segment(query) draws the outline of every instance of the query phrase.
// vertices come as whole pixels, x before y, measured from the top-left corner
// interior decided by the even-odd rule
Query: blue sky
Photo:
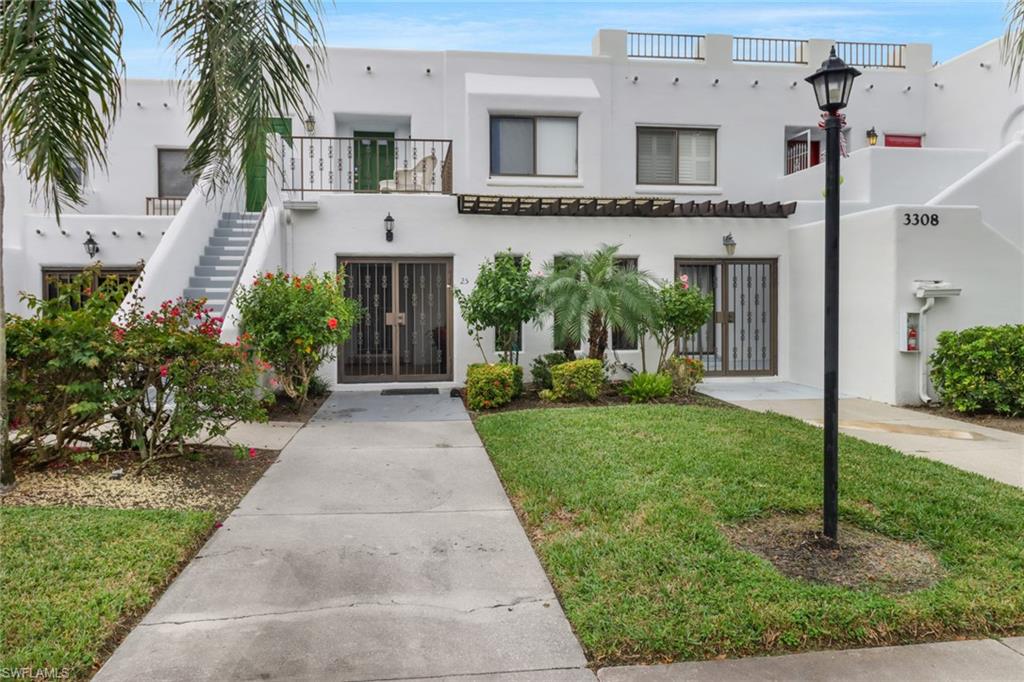
[[[591,38],[598,28],[685,33],[727,33],[735,35],[800,38],[826,38],[887,42],[931,42],[936,60],[947,60],[1000,34],[1005,3],[976,0],[956,2],[840,2],[836,0],[813,2],[565,2],[517,0],[439,3],[435,2],[350,2],[325,0],[325,29],[328,45],[420,49],[484,50],[589,55]],[[125,55],[129,77],[168,77],[173,75],[173,62],[153,31],[126,15]]]

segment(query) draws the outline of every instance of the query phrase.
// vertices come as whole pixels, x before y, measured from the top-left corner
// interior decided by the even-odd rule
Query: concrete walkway
[[[1012,485],[1024,488],[1024,436],[996,429],[863,399],[840,398],[840,431],[861,439],[888,446],[907,454],[929,458]],[[720,381],[703,383],[698,390],[715,398],[755,411],[770,411],[795,417],[820,426],[822,422],[821,390],[781,381]]]
[[[455,677],[513,682],[594,680],[583,654],[459,400],[444,395],[384,396],[377,393],[335,393],[311,422],[294,436],[279,458],[99,672],[95,680],[387,680]]]

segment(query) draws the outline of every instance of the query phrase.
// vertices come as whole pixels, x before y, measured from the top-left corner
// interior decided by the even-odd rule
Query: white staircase
[[[222,214],[184,290],[185,298],[197,299],[205,297],[215,316],[222,316],[226,313],[227,299],[244,263],[245,256],[260,218],[260,213],[228,213]]]

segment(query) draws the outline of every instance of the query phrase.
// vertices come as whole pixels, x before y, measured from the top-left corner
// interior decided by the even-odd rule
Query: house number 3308
[[[904,213],[904,225],[908,225],[935,226],[939,225],[939,215],[934,213]]]

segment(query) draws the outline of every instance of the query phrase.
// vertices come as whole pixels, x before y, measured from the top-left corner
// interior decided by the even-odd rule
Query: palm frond
[[[244,176],[244,160],[255,155],[273,161],[266,139],[270,118],[301,116],[315,103],[315,87],[325,60],[319,2],[306,0],[162,0],[160,10],[163,37],[174,47],[179,73],[184,82],[190,111],[189,132],[193,137],[186,169],[195,175],[205,172],[216,188],[222,188]]]
[[[81,174],[89,168],[106,168],[105,147],[107,133],[120,108],[124,67],[121,52],[123,28],[115,0],[4,0],[0,28],[0,128],[7,139],[13,156],[59,222],[62,206],[82,204]]]
[[[1022,68],[1024,64],[1024,0],[1010,0],[1007,4],[1005,16],[1006,29],[1001,42],[1001,57],[1004,63],[1009,64],[1011,83],[1019,84]]]

